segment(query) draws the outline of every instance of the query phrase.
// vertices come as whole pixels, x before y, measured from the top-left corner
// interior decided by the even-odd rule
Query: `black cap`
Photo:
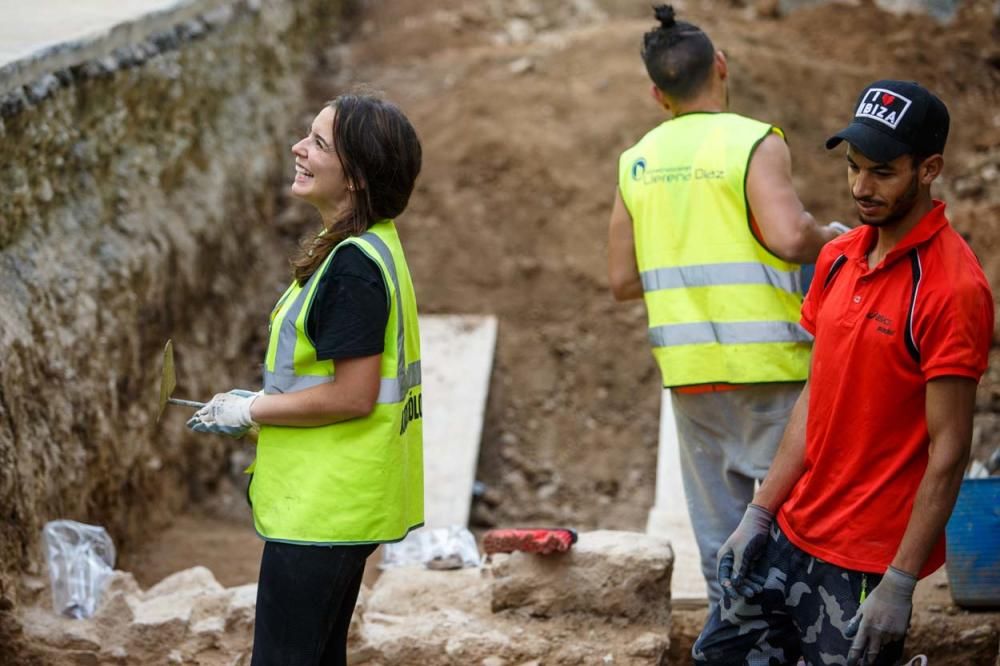
[[[889,162],[905,154],[925,156],[943,153],[949,129],[949,113],[943,102],[929,91],[915,82],[880,80],[868,85],[858,98],[852,123],[826,141],[826,146],[829,150],[845,140],[869,159],[878,162]]]

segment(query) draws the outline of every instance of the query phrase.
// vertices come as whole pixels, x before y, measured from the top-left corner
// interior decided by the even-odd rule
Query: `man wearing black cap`
[[[977,258],[945,218],[945,203],[931,198],[930,186],[941,172],[950,116],[940,99],[916,83],[880,80],[865,88],[857,102],[851,124],[826,142],[830,149],[845,141],[848,179],[861,227],[829,243],[820,253],[815,279],[803,305],[801,324],[816,336],[810,377],[795,408],[771,468],[740,524],[719,551],[719,576],[727,597],[712,612],[692,652],[698,664],[792,663],[801,655],[808,664],[896,664],[901,660],[916,581],[944,563],[943,531],[957,495],[969,453],[977,383],[986,369],[993,326],[993,298]]]

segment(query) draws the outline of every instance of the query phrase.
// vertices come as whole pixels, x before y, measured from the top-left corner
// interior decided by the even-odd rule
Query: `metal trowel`
[[[195,401],[173,398],[171,396],[176,386],[176,379],[174,365],[172,346],[172,342],[169,338],[165,345],[162,362],[162,372],[160,390],[160,394],[157,417],[157,422],[160,419],[167,403],[184,406],[198,408],[203,407],[205,403]]]

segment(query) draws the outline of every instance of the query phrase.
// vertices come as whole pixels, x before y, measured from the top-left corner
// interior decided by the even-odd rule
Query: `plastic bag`
[[[475,538],[469,530],[456,524],[447,528],[421,529],[412,532],[402,541],[384,545],[382,568],[401,566],[423,565],[433,569],[454,569],[479,566],[480,557]]]
[[[59,614],[78,619],[90,617],[96,611],[106,580],[113,571],[116,555],[112,540],[104,528],[85,524],[70,520],[50,521],[42,528],[50,577],[54,610]]]

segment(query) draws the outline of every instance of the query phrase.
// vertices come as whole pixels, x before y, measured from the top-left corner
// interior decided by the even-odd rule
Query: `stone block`
[[[132,573],[119,570],[114,570],[107,580],[102,594],[106,597],[120,592],[125,595],[138,597],[142,595],[142,591],[135,579]]]
[[[627,652],[629,656],[642,658],[657,659],[669,648],[669,637],[665,635],[651,632],[647,632],[642,634],[628,645]]]
[[[137,597],[120,590],[111,591],[105,590],[101,602],[93,618],[96,625],[101,628],[110,629],[119,625],[131,623],[135,617],[135,609],[139,602]]]
[[[195,595],[192,599],[191,621],[192,625],[218,618],[224,625],[225,619],[228,615],[233,592],[227,589],[219,591],[206,591],[202,594]]]
[[[60,623],[61,631],[54,636],[50,644],[56,647],[97,653],[101,648],[99,635],[91,623],[86,623],[70,620]]]
[[[673,553],[667,540],[639,533],[616,531],[597,531],[580,534],[578,542],[567,553],[547,555],[519,553],[497,557],[492,569],[491,606],[494,612],[510,609],[521,609],[533,616],[546,617],[567,613],[585,613],[612,618],[621,617],[631,620],[643,619],[655,623],[668,622],[670,609],[670,578],[672,571]]]
[[[127,645],[131,651],[159,651],[160,646],[175,645],[183,640],[187,635],[190,616],[190,604],[184,603],[177,604],[175,597],[163,597],[139,605],[134,620],[127,627]]]
[[[230,588],[229,602],[226,610],[225,623],[226,631],[230,632],[240,628],[252,628],[254,622],[256,603],[257,583]]]
[[[446,571],[429,570],[422,567],[401,567],[386,569],[376,582],[366,601],[366,611],[396,615],[415,614],[439,609],[443,607],[461,610],[471,610],[480,605],[489,597],[489,582],[478,568],[468,568]]]
[[[668,646],[669,603],[661,594],[656,602],[645,600],[633,591],[618,601],[612,600],[611,612],[620,607],[625,609],[612,616],[599,602],[612,593],[590,581],[580,594],[594,594],[596,601],[583,604],[578,597],[557,611],[557,604],[551,603],[546,608],[553,615],[543,617],[535,604],[494,612],[491,608],[492,591],[496,583],[495,572],[474,570],[432,571],[415,567],[386,570],[356,613],[357,638],[348,646],[351,664],[425,664],[435,666],[459,664],[518,665],[532,662],[567,665],[612,663],[633,666],[661,663]],[[664,541],[619,532],[582,538],[581,575],[608,580],[607,586],[647,585],[664,590],[659,578],[669,576],[670,551]],[[655,604],[663,608],[647,613],[627,605]],[[636,546],[633,535],[648,545],[646,552]],[[614,555],[602,571],[596,561],[608,559],[609,553]],[[632,559],[621,559],[621,551],[633,550]],[[606,570],[614,566],[620,567],[629,575]]]
[[[173,574],[165,578],[155,585],[147,590],[143,596],[144,601],[163,596],[174,595],[201,595],[207,592],[219,592],[224,589],[217,581],[210,570],[202,566],[197,566]]]

